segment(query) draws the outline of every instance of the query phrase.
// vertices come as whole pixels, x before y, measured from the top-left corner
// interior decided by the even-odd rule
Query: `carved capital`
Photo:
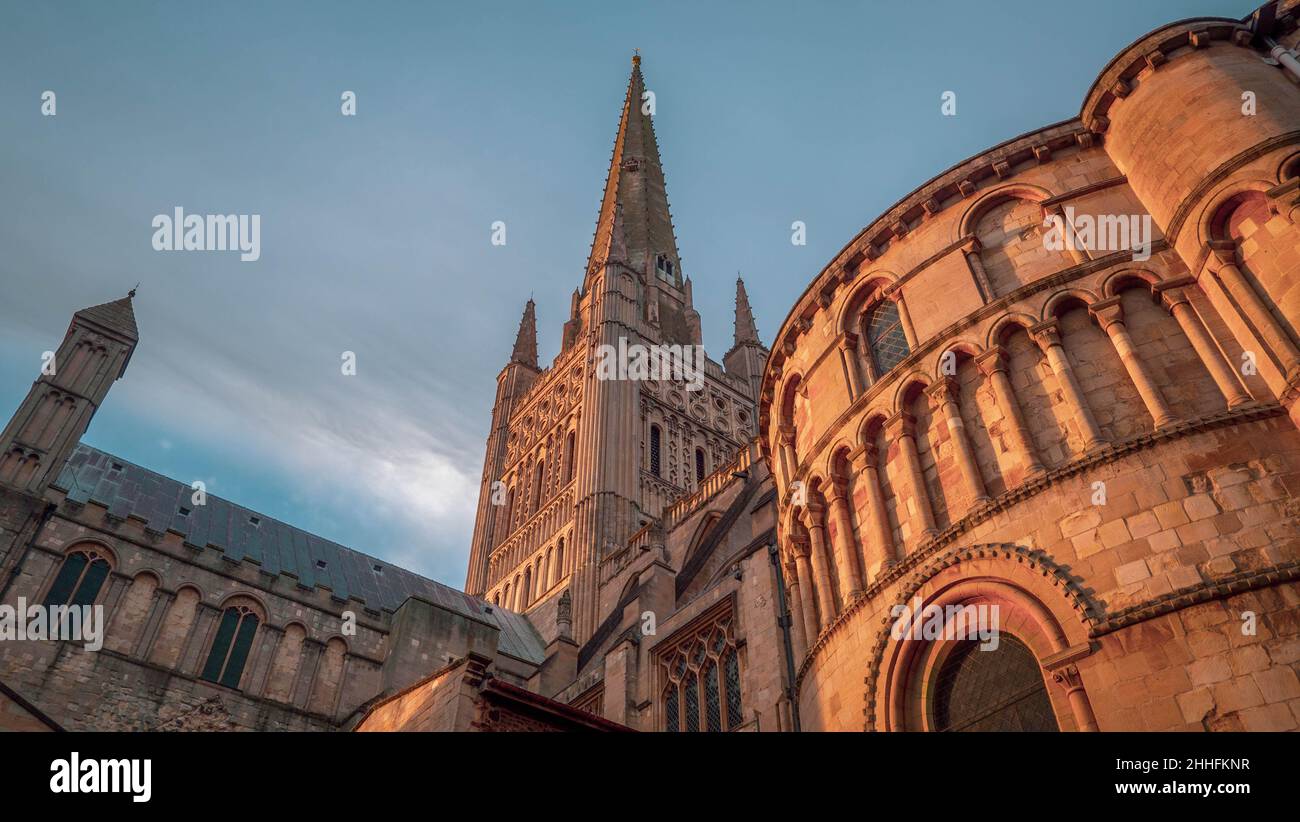
[[[1055,319],[1036,325],[1029,329],[1030,337],[1039,347],[1044,352],[1053,347],[1062,345],[1058,323]]]
[[[940,409],[949,402],[956,402],[959,389],[957,382],[953,377],[945,376],[937,379],[932,385],[925,389],[925,393],[929,396],[932,408]]]
[[[900,439],[906,437],[915,437],[915,416],[905,411],[900,411],[885,422],[886,435],[891,439]]]
[[[1217,272],[1225,266],[1237,264],[1237,244],[1232,241],[1221,240],[1223,241],[1209,241],[1208,246],[1211,253],[1207,263],[1212,271]]]
[[[842,350],[853,351],[857,350],[859,342],[859,335],[851,331],[845,332],[840,341],[839,345]]]
[[[961,239],[961,250],[966,254],[978,254],[983,248],[981,241],[975,235],[969,235]]]
[[[1124,315],[1120,297],[1116,296],[1093,303],[1088,306],[1090,315],[1098,322],[1102,329],[1108,332],[1113,325],[1118,324],[1122,327],[1124,322]]]
[[[1000,346],[995,345],[974,358],[975,364],[985,378],[989,378],[999,371],[1007,371],[1005,350]]]
[[[1082,680],[1076,665],[1070,664],[1057,669],[1052,672],[1052,676],[1053,682],[1062,687],[1067,693],[1082,688]]]

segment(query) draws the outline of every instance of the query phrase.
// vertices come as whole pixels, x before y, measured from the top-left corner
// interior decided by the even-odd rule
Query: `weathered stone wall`
[[[1038,660],[1057,724],[1064,729],[1294,729],[1300,716],[1300,682],[1297,678],[1297,569],[1300,565],[1300,369],[1294,300],[1300,251],[1290,179],[1300,138],[1300,91],[1233,20],[1206,20],[1166,26],[1113,60],[1088,96],[1081,118],[1014,139],[929,181],[867,228],[813,281],[778,334],[763,384],[760,437],[777,478],[782,551],[790,568],[790,605],[808,641],[799,672],[799,707],[805,728],[886,730],[933,728],[936,677],[952,641],[890,637],[894,608],[918,596],[927,604],[989,604],[1003,609],[1003,630],[1023,641]],[[1126,228],[1148,228],[1149,255],[1117,242],[1118,217]],[[891,303],[899,322],[891,337],[869,321]],[[1052,230],[1094,233],[1072,245],[1052,245]],[[1243,91],[1254,91],[1263,116],[1243,113]],[[907,347],[896,366],[879,357],[900,343]]]

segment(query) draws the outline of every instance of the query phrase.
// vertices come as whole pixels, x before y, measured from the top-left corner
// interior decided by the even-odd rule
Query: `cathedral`
[[[592,244],[551,363],[539,363],[535,305],[527,303],[492,406],[463,592],[139,467],[80,441],[140,342],[132,296],[75,312],[60,347],[0,434],[0,730],[630,731],[1297,730],[1300,708],[1300,0],[1274,0],[1244,19],[1198,18],[1165,25],[1132,43],[1101,70],[1075,117],[1011,139],[938,174],[870,222],[815,274],[765,347],[741,280],[736,280],[733,346],[717,361],[705,355],[692,281],[681,264],[639,56],[633,57]],[[18,637],[13,628],[29,609],[102,608],[103,637]],[[622,369],[633,355],[672,368]]]

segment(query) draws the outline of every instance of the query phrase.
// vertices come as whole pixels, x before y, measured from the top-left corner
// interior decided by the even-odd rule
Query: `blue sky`
[[[730,345],[734,274],[743,272],[763,337],[767,342],[809,280],[863,225],[939,171],[998,142],[1077,114],[1086,89],[1117,51],[1156,26],[1195,15],[1243,17],[1256,4],[1229,0],[1095,1],[1085,5],[1024,1],[897,3],[744,2],[534,3],[4,3],[0,50],[0,415],[12,413],[76,309],[119,297],[137,282],[141,345],[85,437],[90,444],[181,480],[205,479],[211,492],[456,586],[462,583],[496,375],[508,356],[524,301],[536,298],[543,361],[556,355],[571,292],[581,279],[634,47],[642,50],[685,274],[691,275],[709,354],[718,360]],[[178,205],[190,213],[261,214],[261,260],[241,263],[237,254],[154,252],[151,220]],[[338,366],[343,350],[356,351],[358,374],[343,378]],[[357,94],[357,117],[340,116],[340,94]],[[957,93],[957,117],[940,116],[940,95]],[[807,223],[807,246],[790,245],[793,220]],[[57,94],[57,116],[40,116],[44,90]],[[507,224],[507,245],[490,244],[490,225]]]

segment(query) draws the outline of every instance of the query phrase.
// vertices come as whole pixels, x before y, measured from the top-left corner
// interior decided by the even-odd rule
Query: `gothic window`
[[[934,710],[935,729],[939,731],[1055,731],[1059,730],[1039,665],[1030,649],[1010,634],[1002,633],[996,650],[980,650],[980,642],[963,640],[948,656],[941,666],[935,685]]]
[[[567,483],[573,479],[574,473],[574,460],[575,432],[570,432],[567,438],[565,450],[565,482]]]
[[[877,378],[881,377],[909,355],[910,351],[901,323],[897,304],[891,300],[886,299],[878,302],[867,311],[864,321],[868,345]]]
[[[515,489],[512,487],[508,489],[505,510],[505,532],[503,536],[507,535],[513,530],[514,506]]]
[[[539,460],[536,465],[534,479],[532,510],[534,512],[540,509],[542,498],[542,492],[544,477],[544,462]]]
[[[651,473],[657,476],[661,476],[660,445],[660,428],[656,425],[652,425],[650,429],[650,452],[649,456]]]
[[[656,260],[656,274],[658,278],[666,282],[674,282],[674,265],[672,260],[665,254],[659,254]]]
[[[259,624],[258,616],[248,606],[235,605],[226,608],[222,613],[217,632],[201,675],[203,679],[232,688],[237,688]]]
[[[44,600],[44,607],[93,605],[110,570],[110,565],[106,557],[95,549],[85,548],[71,552],[65,558],[62,566]]]
[[[695,449],[695,474],[697,484],[703,481],[705,474],[705,454],[702,448]]]
[[[530,567],[525,569],[523,580],[523,584],[521,596],[521,607],[524,608],[528,607],[532,591],[532,569]]]
[[[742,725],[740,666],[736,644],[731,632],[733,621],[728,607],[685,629],[681,638],[668,641],[666,650],[655,652],[664,685],[661,692],[662,726],[668,732],[733,731]]]
[[[563,537],[557,541],[554,569],[554,574],[557,580],[563,575],[564,552],[565,548],[565,541]]]

